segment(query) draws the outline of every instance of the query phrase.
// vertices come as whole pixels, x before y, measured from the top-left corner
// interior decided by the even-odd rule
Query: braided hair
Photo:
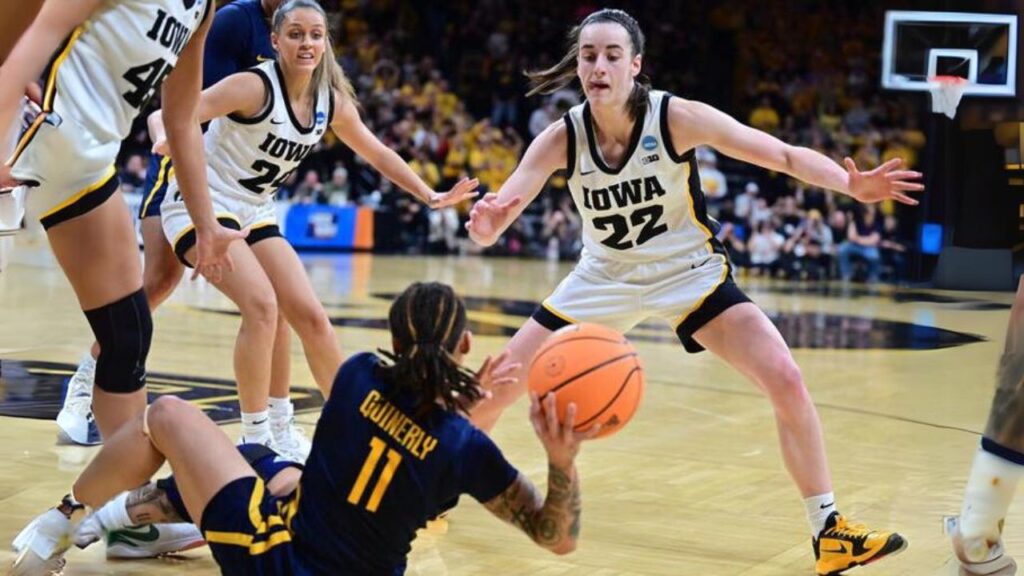
[[[395,343],[395,352],[378,351],[392,363],[381,366],[381,377],[395,386],[396,391],[410,393],[418,398],[417,414],[421,416],[440,403],[450,412],[465,412],[481,398],[476,376],[460,365],[453,355],[464,333],[467,321],[465,305],[449,285],[435,282],[425,283],[417,282],[410,286],[392,303],[389,314],[389,327]]]

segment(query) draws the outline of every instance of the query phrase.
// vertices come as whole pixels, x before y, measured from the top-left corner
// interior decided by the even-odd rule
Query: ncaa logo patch
[[[315,122],[317,125],[322,124],[326,121],[326,116],[324,112],[320,111],[321,112],[317,112],[315,118]]]
[[[643,138],[641,142],[643,149],[649,151],[656,149],[658,145],[658,140],[654,136],[648,135]]]

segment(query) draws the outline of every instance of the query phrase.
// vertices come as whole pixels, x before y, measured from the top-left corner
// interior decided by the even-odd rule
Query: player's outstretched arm
[[[201,274],[213,281],[219,281],[224,271],[234,269],[227,251],[231,243],[246,236],[248,231],[239,232],[222,227],[216,220],[208,189],[203,140],[198,114],[200,94],[202,90],[202,72],[204,41],[214,15],[211,9],[206,20],[196,32],[182,52],[175,68],[168,76],[162,89],[163,115],[170,152],[174,160],[176,176],[190,217],[196,228],[197,240],[194,279]]]
[[[471,238],[477,245],[492,246],[508,227],[536,197],[555,170],[568,168],[567,149],[567,131],[564,122],[555,122],[533,140],[519,164],[497,193],[488,194],[475,203],[471,211],[469,221],[465,224]]]
[[[922,175],[918,172],[902,169],[903,159],[894,159],[870,171],[860,171],[852,159],[846,158],[843,167],[821,153],[808,148],[791,146],[766,133],[743,124],[711,106],[695,101],[673,98],[669,106],[669,127],[675,151],[685,151],[701,145],[708,145],[731,157],[792,176],[812,185],[847,194],[861,202],[870,203],[890,199],[909,205],[918,204],[906,193],[923,191],[923,185],[918,182]]]
[[[431,189],[408,165],[396,152],[383,144],[362,122],[355,104],[351,99],[336,91],[335,96],[335,112],[331,122],[332,131],[348,146],[384,176],[421,202],[434,209],[456,204],[479,195],[476,189],[479,184],[477,178],[460,180],[449,192],[438,192]]]
[[[597,434],[600,426],[596,426],[583,433],[574,432],[575,404],[569,404],[564,423],[558,423],[554,394],[548,394],[543,401],[543,407],[535,394],[531,394],[530,419],[547,452],[549,464],[547,496],[542,499],[537,489],[530,480],[521,474],[502,494],[484,504],[491,513],[521,529],[537,544],[557,554],[567,554],[575,550],[580,531],[580,519],[582,510],[580,480],[574,462],[582,441]]]
[[[202,92],[198,103],[197,114],[200,123],[208,122],[216,118],[236,114],[248,119],[257,116],[267,103],[267,88],[257,74],[249,72],[242,72],[227,77]],[[168,156],[170,152],[166,137],[166,127],[161,109],[150,114],[147,120],[150,138],[153,143],[152,153]]]

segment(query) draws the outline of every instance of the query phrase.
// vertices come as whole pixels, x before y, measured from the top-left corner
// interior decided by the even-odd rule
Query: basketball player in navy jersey
[[[552,68],[531,74],[535,92],[553,92],[579,78],[587,100],[537,137],[501,190],[474,204],[467,227],[473,241],[489,247],[535,197],[555,170],[567,170],[569,187],[583,219],[584,249],[579,263],[507,345],[514,359],[525,365],[551,331],[575,322],[598,322],[625,332],[648,317],[660,317],[673,327],[687,352],[711,351],[753,381],[773,403],[784,461],[805,501],[818,573],[831,575],[902,550],[906,542],[897,533],[876,531],[849,522],[836,511],[819,417],[787,345],[768,317],[735,286],[725,251],[712,232],[694,156],[696,147],[707,144],[720,152],[869,203],[890,199],[916,205],[906,192],[922,190],[917,173],[900,169],[901,160],[893,160],[870,172],[860,172],[849,158],[845,170],[827,157],[809,149],[790,146],[762,132],[743,125],[710,106],[649,89],[639,78],[645,39],[637,22],[622,10],[601,10],[586,17],[570,34],[571,50]],[[502,407],[514,401],[514,395],[482,406],[473,418],[486,429],[493,425]],[[525,391],[525,377],[517,390]]]
[[[539,545],[561,555],[573,551],[580,533],[581,494],[579,476],[574,464],[582,440],[597,435],[597,425],[583,433],[574,432],[575,405],[569,405],[564,423],[557,422],[554,395],[531,399],[530,420],[549,457],[547,498],[508,462],[492,441],[463,416],[470,406],[484,399],[481,386],[497,389],[513,384],[518,365],[507,363],[507,354],[486,361],[475,375],[460,366],[472,343],[464,304],[448,285],[416,282],[393,301],[388,317],[394,351],[353,355],[341,368],[317,426],[312,452],[294,494],[276,498],[222,432],[197,407],[173,397],[163,397],[134,422],[111,437],[83,475],[106,489],[91,493],[97,503],[145,482],[167,461],[174,472],[175,491],[182,497],[185,510],[180,512],[160,486],[149,488],[147,502],[131,505],[129,514],[168,513],[198,520],[223,575],[267,576],[276,574],[323,575],[403,574],[414,533],[460,494],[469,493],[495,515],[521,529]],[[273,483],[283,473],[264,468]]]
[[[208,88],[226,77],[274,58],[275,54],[270,38],[270,18],[283,0],[236,0],[217,10],[206,41],[203,65],[203,87]],[[164,236],[160,220],[160,208],[174,167],[170,158],[160,154],[152,154],[150,160],[143,201],[139,212],[144,248],[143,285],[151,311],[168,298],[182,278],[183,268]],[[78,367],[68,384],[62,407],[56,418],[61,441],[85,445],[99,444],[102,440],[91,414],[95,361],[100,348],[94,343],[90,351],[84,354]],[[276,445],[296,451],[308,451],[309,440],[292,423],[293,406],[289,400],[290,354],[290,334],[286,322],[278,323],[277,339],[274,351],[275,370],[272,378],[270,426],[277,434]]]

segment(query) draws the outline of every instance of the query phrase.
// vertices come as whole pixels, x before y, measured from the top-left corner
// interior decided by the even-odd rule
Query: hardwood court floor
[[[584,525],[579,550],[566,558],[548,555],[467,498],[451,517],[447,534],[423,534],[410,557],[409,573],[428,575],[796,575],[813,574],[813,556],[801,502],[782,465],[770,406],[749,383],[708,354],[686,355],[667,329],[655,325],[632,332],[646,367],[648,391],[636,419],[618,436],[586,445],[578,462],[583,479]],[[783,326],[823,418],[840,509],[858,521],[901,530],[911,545],[901,556],[853,573],[882,575],[957,574],[939,524],[942,515],[958,511],[966,475],[986,417],[1012,295],[1008,293],[899,292],[885,288],[878,294],[740,279],[753,298]],[[387,345],[384,323],[389,296],[414,280],[433,279],[453,283],[469,301],[477,337],[473,361],[498,351],[532,306],[554,288],[570,267],[543,262],[470,258],[406,258],[359,255],[307,257],[308,271],[347,352]],[[165,375],[151,386],[159,391],[187,394],[215,414],[225,414],[233,401],[230,383],[232,346],[238,322],[228,302],[206,283],[184,281],[175,295],[157,312],[150,371]],[[44,247],[22,246],[0,278],[0,352],[8,379],[13,361],[75,364],[92,338],[67,283]],[[54,446],[55,426],[51,421],[0,416],[0,542],[4,547],[25,523],[64,494],[92,451]],[[176,558],[136,562],[104,562],[100,546],[70,554],[66,574],[217,574],[205,548]],[[520,403],[500,424],[494,436],[512,462],[538,481],[544,481],[545,460]],[[56,392],[7,385],[3,389],[3,407],[54,411]],[[1008,548],[1024,554],[1024,502],[1019,498],[1006,522]],[[292,357],[295,387],[313,387],[296,338]],[[316,412],[300,414],[301,423],[311,430]],[[224,432],[236,438],[237,425],[225,425]]]

